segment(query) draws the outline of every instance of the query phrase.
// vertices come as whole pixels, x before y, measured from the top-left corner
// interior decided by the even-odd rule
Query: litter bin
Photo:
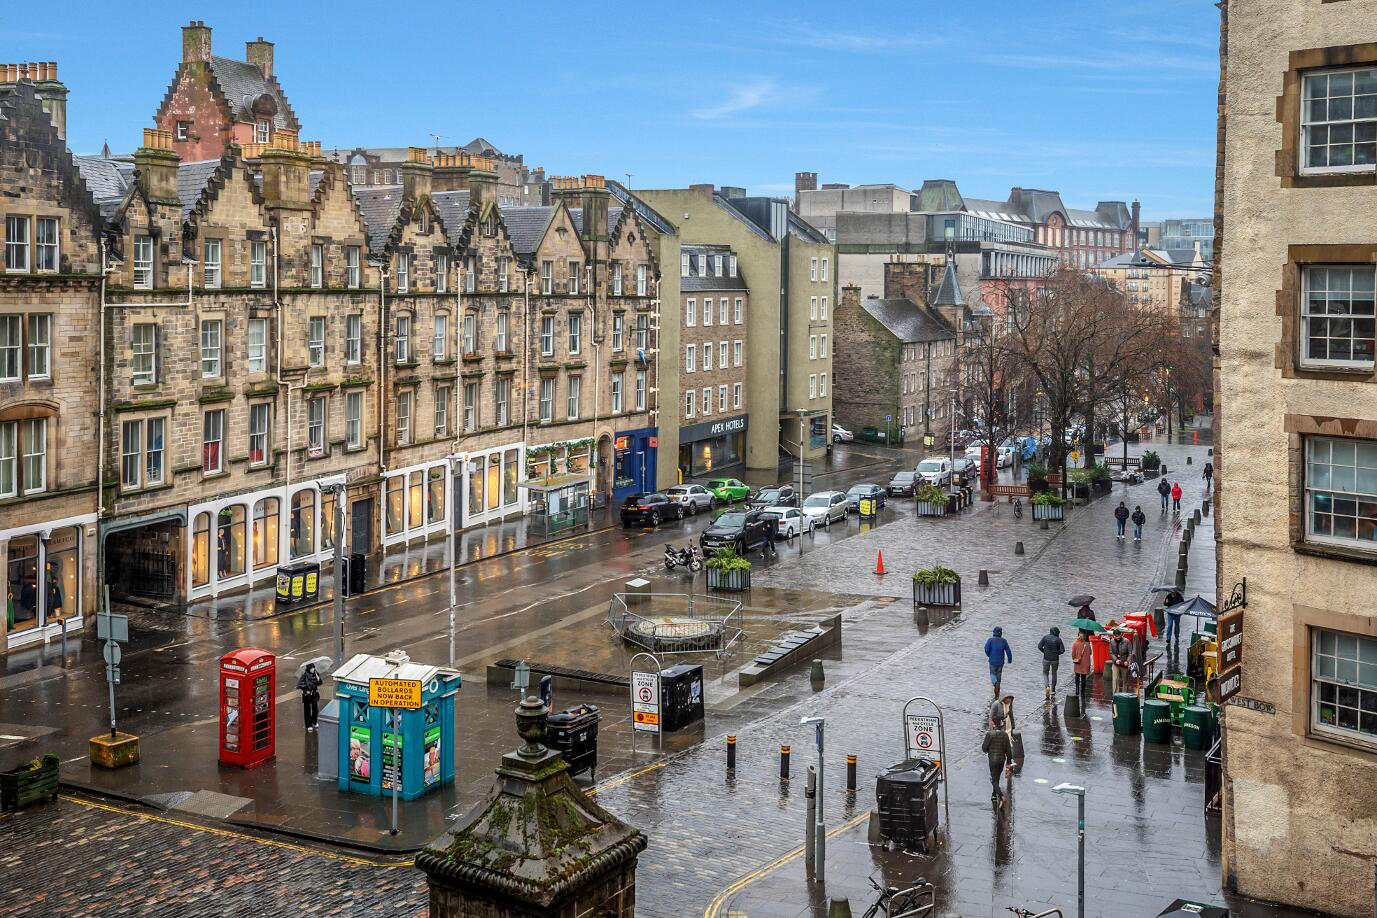
[[[1109,642],[1098,634],[1091,634],[1090,641],[1092,652],[1092,672],[1097,675],[1103,674],[1105,666],[1109,659]]]
[[[319,563],[312,562],[280,567],[277,571],[276,594],[278,605],[293,605],[305,602],[312,602],[318,599],[320,567]]]
[[[1138,701],[1136,693],[1120,692],[1113,695],[1113,725],[1115,734],[1128,735],[1135,735],[1139,732],[1140,724]]]
[[[547,720],[546,742],[549,747],[559,751],[569,766],[569,774],[574,775],[587,770],[591,778],[595,778],[597,759],[597,739],[600,714],[596,705],[584,704],[549,716]]]
[[[317,729],[317,774],[319,778],[333,781],[338,778],[338,759],[339,699],[332,699],[319,711]]]
[[[927,759],[907,759],[877,777],[876,796],[881,836],[908,850],[917,850],[927,854],[935,851],[935,832],[938,824],[937,787],[940,767]]]
[[[702,664],[678,664],[661,671],[662,723],[664,732],[674,732],[704,719],[703,668]]]
[[[1150,698],[1143,701],[1142,710],[1142,728],[1145,741],[1158,744],[1170,744],[1172,723],[1169,703],[1160,699]]]
[[[1183,708],[1182,732],[1183,742],[1186,748],[1193,749],[1205,749],[1209,747],[1212,734],[1212,713],[1209,708],[1201,705],[1190,705]]]

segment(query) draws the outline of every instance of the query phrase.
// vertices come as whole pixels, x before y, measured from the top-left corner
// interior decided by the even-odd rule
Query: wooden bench
[[[1028,498],[1032,495],[1029,486],[1025,484],[991,484],[988,489],[988,494],[992,497],[1006,497],[1011,499],[1015,497]]]
[[[1141,457],[1132,456],[1134,457],[1106,457],[1104,461],[1110,468],[1141,469]]]

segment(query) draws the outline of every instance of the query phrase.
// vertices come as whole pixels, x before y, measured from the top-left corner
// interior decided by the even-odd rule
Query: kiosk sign
[[[420,680],[377,678],[369,678],[369,705],[373,707],[407,710],[418,710],[422,705],[422,684]]]
[[[634,729],[643,732],[659,733],[661,729],[660,716],[660,682],[658,672],[631,672],[631,685]]]

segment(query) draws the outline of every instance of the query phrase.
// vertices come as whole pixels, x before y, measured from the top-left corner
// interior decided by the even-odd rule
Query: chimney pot
[[[183,62],[209,62],[211,57],[211,29],[205,26],[204,21],[198,20],[193,20],[188,25],[183,27]]]
[[[260,35],[255,41],[246,42],[246,60],[256,65],[266,78],[272,78],[274,67],[274,46],[272,42],[267,41]]]

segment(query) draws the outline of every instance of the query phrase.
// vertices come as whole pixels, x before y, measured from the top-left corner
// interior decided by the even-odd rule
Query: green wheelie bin
[[[1190,705],[1183,709],[1182,733],[1184,746],[1189,749],[1205,749],[1209,746],[1213,725],[1212,711],[1207,707],[1200,705]]]
[[[1115,733],[1123,735],[1135,735],[1139,732],[1140,724],[1138,701],[1135,693],[1120,692],[1113,695],[1113,724]]]
[[[1142,725],[1144,738],[1146,742],[1161,744],[1170,744],[1172,723],[1169,703],[1160,699],[1151,698],[1143,700],[1142,711]]]

